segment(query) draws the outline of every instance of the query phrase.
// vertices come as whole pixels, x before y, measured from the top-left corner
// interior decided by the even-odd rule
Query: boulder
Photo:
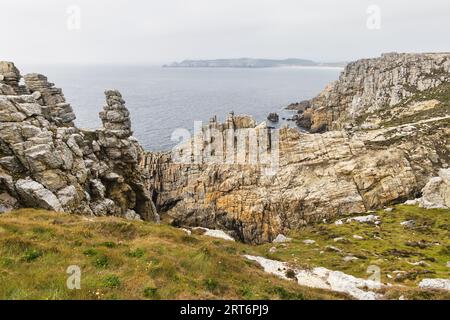
[[[62,212],[63,210],[62,206],[58,198],[54,194],[39,183],[28,178],[29,179],[21,179],[16,182],[15,186],[18,194],[23,202],[27,205],[33,208],[39,208]]]
[[[450,169],[440,169],[437,177],[432,177],[422,190],[422,198],[418,202],[421,207],[429,209],[433,208],[450,209]]]

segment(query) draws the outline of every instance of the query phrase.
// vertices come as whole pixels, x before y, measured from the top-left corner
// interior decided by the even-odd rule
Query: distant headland
[[[305,59],[292,58],[279,60],[273,59],[237,58],[239,59],[223,59],[201,60],[186,60],[163,65],[163,67],[174,68],[178,67],[191,68],[264,68],[287,67],[297,67],[301,66],[306,67],[345,67],[346,62],[323,63]]]

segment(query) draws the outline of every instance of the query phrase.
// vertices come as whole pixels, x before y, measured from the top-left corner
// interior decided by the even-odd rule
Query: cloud
[[[2,35],[0,58],[26,63],[162,63],[191,58],[241,57],[245,56],[274,58],[297,57],[326,61],[349,60],[361,57],[375,56],[384,51],[450,51],[443,31],[450,30],[450,3],[445,0],[412,1],[364,0],[317,0],[313,1],[283,0],[137,0],[130,1],[120,0],[57,0],[3,0],[0,15],[0,28]],[[366,26],[367,15],[366,10],[369,5],[379,5],[381,13],[381,30],[369,30]],[[67,25],[67,8],[73,4],[81,9],[81,30],[68,30]]]

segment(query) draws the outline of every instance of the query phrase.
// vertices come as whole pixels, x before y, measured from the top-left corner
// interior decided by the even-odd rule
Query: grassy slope
[[[188,236],[184,231],[165,225],[137,222],[130,222],[117,218],[90,218],[28,209],[0,215],[0,299],[206,299],[326,299],[345,298],[345,296],[325,291],[300,287],[292,282],[281,280],[265,273],[254,264],[245,260],[240,254],[246,250],[246,245],[196,235]],[[67,290],[66,285],[66,270],[69,265],[78,265],[82,271],[81,290]]]
[[[285,281],[266,274],[255,264],[244,259],[241,254],[248,253],[289,262],[298,267],[322,266],[365,278],[368,265],[380,266],[383,281],[408,286],[404,288],[390,289],[386,296],[393,298],[403,295],[408,298],[429,299],[450,299],[447,293],[409,289],[423,278],[450,278],[449,269],[445,263],[450,260],[450,216],[448,210],[425,210],[408,206],[398,206],[392,213],[379,212],[383,222],[380,228],[373,225],[356,223],[342,225],[326,224],[311,226],[292,234],[292,243],[276,244],[276,253],[268,253],[273,244],[253,246],[219,240],[199,235],[188,236],[182,231],[166,225],[126,221],[116,218],[89,218],[28,209],[0,216],[0,298],[7,299],[180,299],[184,298],[199,299],[326,299],[345,298],[345,296],[325,291],[300,287],[293,282]],[[82,270],[82,290],[67,290],[65,283],[67,278],[66,269],[69,265],[79,265]],[[396,270],[409,271],[408,278],[397,282],[386,276]],[[415,229],[404,229],[399,222],[414,218],[419,224]],[[429,243],[440,243],[422,249],[408,245],[408,241],[416,242],[422,240]],[[344,262],[342,258],[350,254],[360,257],[358,261]],[[328,244],[343,249],[342,253],[324,250]],[[412,266],[407,262],[415,262],[424,260],[429,266]],[[307,245],[302,242],[306,239],[313,239],[317,244]],[[345,237],[347,242],[334,242],[335,237]],[[401,257],[391,249],[396,249],[409,257]],[[363,236],[364,240],[353,239],[354,234]]]
[[[382,223],[379,227],[372,224],[353,222],[337,226],[333,223],[310,226],[291,234],[293,242],[285,245],[278,245],[275,253],[267,253],[273,245],[268,244],[255,248],[260,254],[272,259],[290,262],[294,265],[306,268],[317,266],[322,266],[334,270],[338,270],[362,278],[368,277],[367,271],[369,266],[376,266],[380,268],[382,282],[411,287],[416,287],[422,278],[450,278],[450,268],[446,266],[450,259],[450,211],[437,209],[427,210],[412,206],[399,205],[391,212],[379,211],[373,214],[380,215]],[[412,290],[409,298],[423,298],[430,297],[429,293]],[[406,228],[399,223],[408,220],[416,220],[416,226],[412,228]],[[360,259],[354,261],[344,262],[343,258],[352,255]],[[339,252],[327,250],[325,246],[333,246],[343,251]],[[310,245],[302,243],[307,239],[315,240],[316,244]],[[406,271],[404,275],[396,279],[396,271]],[[427,264],[414,266],[410,263],[423,261]],[[353,235],[362,236],[363,240],[354,239]],[[345,238],[337,243],[334,238]],[[444,294],[443,297],[450,298],[450,294]]]

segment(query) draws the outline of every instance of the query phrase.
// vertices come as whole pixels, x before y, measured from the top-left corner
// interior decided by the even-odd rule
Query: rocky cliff
[[[447,207],[450,196],[448,168],[450,160],[450,93],[449,54],[388,54],[380,58],[364,60],[349,64],[340,79],[311,101],[300,105],[312,129],[324,133],[305,133],[293,128],[274,129],[255,122],[251,117],[230,114],[223,124],[215,118],[170,153],[146,153],[132,136],[130,116],[120,93],[114,90],[106,90],[106,104],[100,116],[104,127],[97,130],[81,130],[74,125],[75,115],[61,92],[42,75],[33,74],[25,76],[25,85],[20,83],[21,76],[12,63],[0,63],[0,212],[26,206],[73,213],[122,216],[133,219],[157,220],[159,211],[164,220],[177,225],[198,226],[228,230],[237,239],[251,243],[270,242],[279,235],[307,224],[351,213],[360,213],[416,198],[419,203],[428,205],[431,200]]]
[[[363,59],[348,64],[338,80],[330,84],[316,97],[309,101],[302,102],[309,108],[306,112],[301,112],[299,123],[313,132],[317,132],[362,126],[368,128],[379,125],[378,113],[385,111],[393,111],[392,107],[397,106],[416,95],[449,83],[450,79],[450,53],[409,54],[389,53],[374,59]]]
[[[349,65],[339,81],[333,84],[311,102],[313,128],[324,127],[323,134],[302,133],[292,128],[283,128],[277,134],[277,144],[256,144],[257,148],[268,146],[269,152],[277,152],[277,167],[274,175],[266,175],[264,165],[250,162],[251,131],[262,129],[249,119],[250,126],[238,125],[232,114],[224,124],[211,123],[204,129],[219,128],[215,140],[204,134],[203,139],[193,138],[190,143],[195,144],[196,139],[201,155],[200,160],[189,163],[176,161],[177,153],[148,154],[141,165],[148,171],[147,186],[152,190],[157,206],[172,223],[179,225],[193,225],[230,230],[236,238],[246,242],[257,243],[273,240],[277,235],[310,223],[350,213],[361,213],[422,196],[422,190],[432,176],[437,176],[440,169],[449,166],[450,105],[449,70],[449,54],[405,55],[389,54],[377,59],[362,60]],[[239,159],[239,151],[243,162],[228,162],[224,159],[229,152]],[[353,121],[364,114],[366,125],[353,126]],[[234,142],[215,145],[218,137],[223,141],[230,135],[235,138]],[[196,159],[195,148],[190,148],[184,159]],[[244,147],[238,151],[238,139]],[[443,192],[448,196],[448,186]]]
[[[145,189],[143,175],[138,165],[143,153],[140,145],[132,136],[129,113],[119,92],[110,89],[105,92],[107,103],[100,115],[104,126],[97,130],[81,130],[74,125],[75,116],[71,107],[65,100],[61,89],[48,82],[45,76],[38,74],[29,74],[24,77],[25,85],[20,84],[21,76],[14,64],[7,62],[0,62],[0,212],[7,211],[24,206],[71,213],[122,216],[133,219],[157,220],[158,216],[151,200],[149,192]]]

